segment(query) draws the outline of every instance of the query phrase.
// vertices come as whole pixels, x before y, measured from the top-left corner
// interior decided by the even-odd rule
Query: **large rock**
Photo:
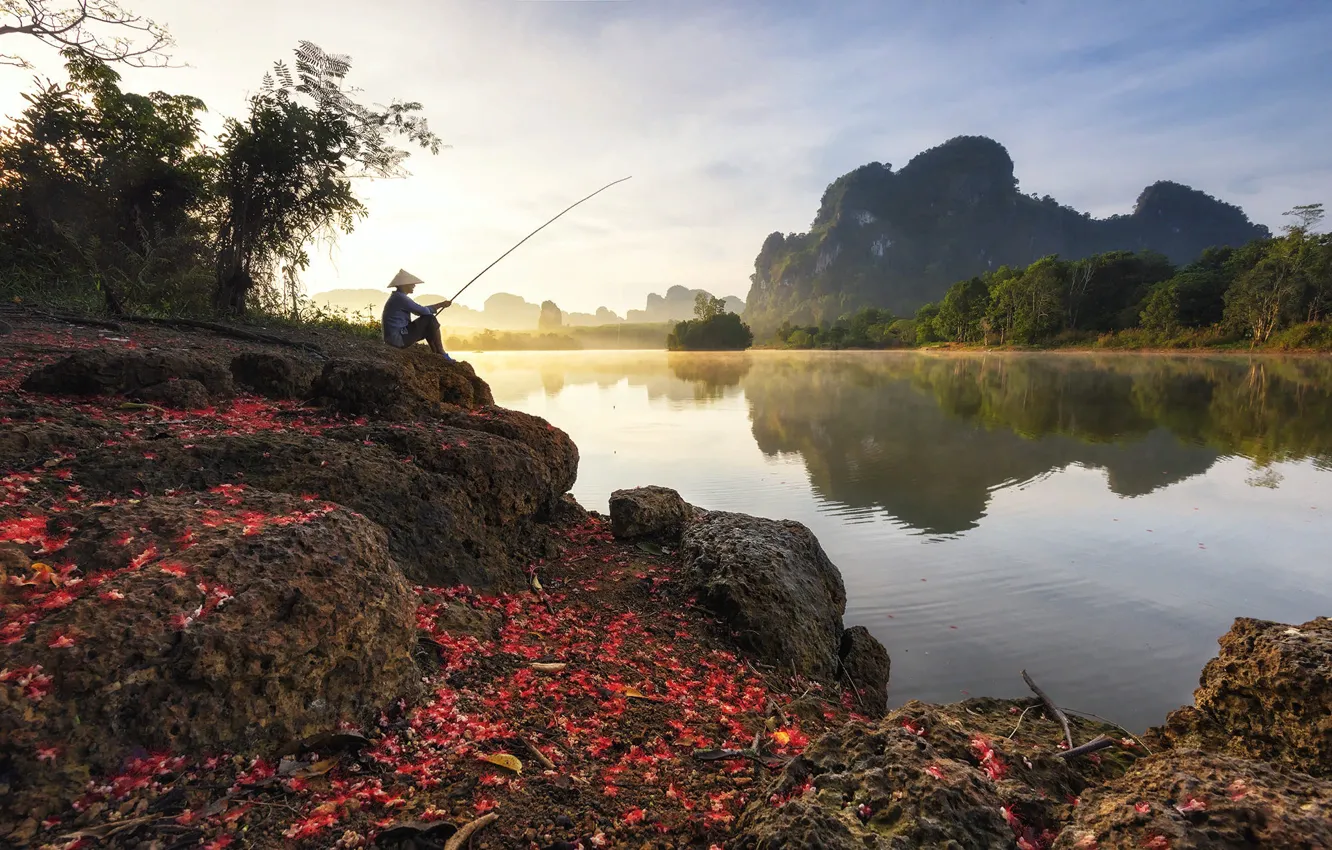
[[[874,724],[848,723],[815,741],[785,768],[776,782],[754,800],[737,823],[736,836],[728,846],[740,850],[914,850],[918,848],[978,848],[1011,850],[1019,839],[1028,847],[1048,847],[1067,816],[1066,800],[1122,768],[1107,762],[1068,764],[1056,755],[1061,733],[1056,724],[1031,719],[1019,741],[1007,738],[1025,701],[973,700],[950,706],[929,706],[913,702]],[[1079,735],[1091,738],[1092,728],[1079,722]]]
[[[1174,750],[1141,760],[1126,775],[1086,794],[1080,801],[1072,823],[1060,833],[1054,850],[1109,850],[1122,847],[1155,850],[1237,850],[1244,848],[1332,848],[1332,782],[1257,762],[1187,750]]]
[[[832,680],[836,676],[846,596],[841,576],[808,528],[795,521],[778,521],[725,512],[711,512],[687,528],[681,543],[681,554],[700,601],[736,630],[738,643],[767,662],[784,670],[793,668],[803,675]]]
[[[344,508],[285,496],[236,490],[86,509],[51,520],[51,530],[71,535],[56,564],[72,558],[79,572],[29,587],[6,611],[8,622],[21,621],[0,652],[0,761],[7,761],[17,807],[39,799],[49,807],[96,772],[114,770],[125,756],[138,752],[273,754],[287,743],[346,724],[372,722],[380,707],[418,690],[420,672],[411,658],[416,639],[414,595],[388,553],[384,531]]]
[[[197,380],[187,379],[173,379],[130,392],[132,397],[139,401],[160,405],[173,410],[187,411],[200,410],[209,406],[213,399],[205,386]]]
[[[658,486],[647,486],[630,489],[622,489],[611,492],[609,507],[612,533],[617,539],[628,540],[647,538],[657,538],[675,541],[679,539],[686,523],[693,514],[692,509],[675,490]]]
[[[241,484],[293,495],[316,495],[357,510],[387,530],[392,553],[411,580],[433,584],[465,584],[485,590],[518,590],[526,585],[524,566],[545,553],[545,520],[572,483],[571,451],[559,451],[550,461],[525,443],[490,433],[443,427],[397,428],[380,425],[331,428],[321,435],[293,432],[199,438],[193,442],[155,441],[84,450],[66,464],[77,482],[93,495],[116,495],[136,490],[157,495],[177,488],[204,490],[221,485]],[[543,425],[524,429],[549,444],[572,443],[564,433]],[[523,419],[525,415],[495,410],[495,418]]]
[[[842,668],[854,684],[858,710],[871,717],[881,717],[887,710],[887,688],[889,683],[891,663],[886,649],[864,626],[854,626],[843,631],[839,652]]]
[[[144,351],[114,349],[95,349],[77,352],[37,370],[23,381],[22,390],[57,395],[81,395],[130,394],[174,380],[190,380],[198,382],[211,395],[222,397],[231,395],[234,391],[231,374],[227,369],[208,358],[188,353]]]
[[[1193,706],[1171,713],[1164,727],[1152,732],[1176,746],[1213,750],[1235,756],[1279,762],[1314,775],[1332,777],[1332,618],[1319,618],[1298,626],[1238,617],[1229,632],[1220,639],[1220,653],[1204,666]]]
[[[377,357],[332,360],[325,364],[322,374],[314,382],[313,395],[331,409],[344,413],[387,419],[410,419],[439,412],[442,405],[451,405],[468,409],[493,405],[494,401],[488,385],[476,375],[470,364],[460,361],[447,361],[422,346],[412,346],[403,350],[390,350]]]
[[[310,394],[312,385],[319,371],[314,364],[305,359],[262,351],[242,353],[231,360],[230,369],[235,383],[257,394],[278,399],[304,399]]]

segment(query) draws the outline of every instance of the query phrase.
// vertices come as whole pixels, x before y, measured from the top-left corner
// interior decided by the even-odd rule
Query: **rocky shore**
[[[1039,698],[888,708],[889,652],[861,627],[845,628],[842,576],[803,524],[700,509],[661,487],[616,491],[607,517],[583,510],[568,494],[577,474],[578,448],[552,422],[499,407],[469,365],[312,332],[274,336],[155,324],[73,324],[14,314],[0,345],[0,845],[36,847],[643,848],[1332,848],[1332,619],[1294,626],[1239,619],[1203,672],[1194,701],[1139,738],[1113,726],[1072,717],[1068,732]]]

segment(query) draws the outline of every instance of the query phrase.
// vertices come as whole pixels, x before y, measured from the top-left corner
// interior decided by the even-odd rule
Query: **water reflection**
[[[1025,692],[1017,671],[1025,667],[1072,704],[1142,728],[1188,700],[1199,670],[1237,614],[1298,622],[1332,612],[1325,565],[1332,529],[1332,360],[1235,356],[945,355],[898,353],[759,352],[707,355],[649,352],[488,353],[472,360],[501,403],[543,415],[572,434],[582,454],[575,494],[585,505],[604,510],[610,490],[649,483],[670,486],[703,507],[802,520],[814,530],[847,580],[849,622],[867,625],[893,653],[892,699],[950,700],[969,692],[1015,697]]]

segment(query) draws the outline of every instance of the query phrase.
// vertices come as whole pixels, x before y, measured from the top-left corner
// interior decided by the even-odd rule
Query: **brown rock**
[[[1010,850],[1020,838],[1032,847],[1047,846],[1072,814],[1065,801],[1109,777],[1121,775],[1131,755],[1107,750],[1099,763],[1086,759],[1070,764],[1055,755],[1063,733],[1057,724],[1028,714],[1018,735],[1014,731],[1017,716],[1035,701],[976,699],[940,707],[912,701],[874,724],[849,723],[819,738],[785,768],[775,783],[745,810],[730,847],[745,850],[810,850],[817,848],[876,848],[880,850],[957,847]],[[1109,727],[1075,718],[1074,729],[1080,740],[1114,730]]]
[[[236,384],[257,394],[276,399],[306,399],[319,370],[313,363],[303,359],[267,352],[246,352],[232,359],[230,370]]]
[[[1332,618],[1319,618],[1298,626],[1238,617],[1229,632],[1220,639],[1220,653],[1204,667],[1194,698],[1195,706],[1172,712],[1164,727],[1151,731],[1176,746],[1208,749],[1234,756],[1279,762],[1316,776],[1332,776]]]
[[[24,672],[0,684],[0,760],[10,759],[19,778],[15,806],[29,789],[49,807],[87,780],[89,772],[112,770],[137,748],[153,751],[266,753],[344,722],[369,723],[383,704],[416,693],[420,674],[410,655],[416,643],[415,597],[388,553],[383,530],[349,511],[273,494],[246,492],[240,505],[235,494],[156,499],[71,513],[63,521],[72,537],[68,548],[87,578],[80,584],[47,592],[68,594],[57,606],[44,597],[28,603],[39,616],[19,641],[4,648],[0,668]],[[135,568],[128,560],[146,551],[159,553]],[[38,759],[38,750],[55,746],[55,758]]]
[[[211,396],[228,396],[234,391],[230,372],[210,359],[189,353],[96,349],[77,352],[35,371],[24,380],[22,387],[25,391],[58,395],[94,395],[131,393],[175,379],[190,379],[202,385]]]
[[[572,481],[561,456],[551,464],[525,444],[488,433],[443,427],[406,429],[381,426],[351,426],[329,430],[322,436],[296,432],[202,438],[188,445],[173,441],[155,441],[90,449],[68,462],[75,480],[93,495],[117,495],[136,489],[157,495],[178,488],[197,490],[239,483],[296,496],[314,495],[359,511],[388,531],[390,552],[413,581],[441,585],[464,584],[487,590],[518,590],[526,585],[524,566],[544,549],[546,530],[541,523]],[[570,441],[562,431],[540,429],[548,442]]]
[[[630,489],[623,489],[612,492],[609,502],[612,534],[618,539],[627,540],[650,538],[678,541],[686,523],[693,514],[693,510],[675,490],[658,486],[647,486]]]
[[[855,626],[845,630],[842,636],[839,655],[843,669],[855,685],[858,710],[862,713],[875,718],[882,716],[887,710],[887,691],[890,674],[890,657],[883,645],[863,626]]]
[[[134,391],[130,394],[137,400],[158,405],[175,410],[187,411],[203,409],[211,404],[211,398],[205,386],[197,380],[188,379],[173,379]]]
[[[1243,848],[1332,848],[1332,783],[1285,768],[1192,750],[1172,750],[1139,761],[1126,775],[1082,796],[1072,823],[1060,833],[1054,850],[1109,850],[1113,848],[1168,848],[1174,850],[1239,850]]]
[[[493,405],[493,397],[487,384],[476,375],[470,364],[460,361],[447,361],[422,346],[412,346],[401,351],[391,350],[376,358],[330,360],[312,386],[314,396],[331,408],[340,412],[386,419],[407,419],[439,412],[442,404],[470,409]]]

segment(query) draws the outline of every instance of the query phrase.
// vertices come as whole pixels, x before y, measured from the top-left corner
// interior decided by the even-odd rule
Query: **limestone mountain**
[[[865,305],[887,308],[900,315],[911,315],[921,304],[939,299],[954,282],[1003,265],[1025,266],[1048,254],[1074,260],[1108,250],[1156,250],[1178,264],[1192,261],[1207,246],[1236,245],[1271,235],[1266,227],[1251,222],[1240,208],[1178,183],[1160,181],[1142,190],[1131,214],[1096,219],[1046,197],[1020,193],[1011,157],[1000,143],[985,137],[962,135],[918,155],[897,172],[888,164],[873,162],[840,176],[827,187],[808,233],[770,233],[757,256],[744,318],[751,326],[764,331],[788,319],[797,323],[818,323]]]
[[[668,288],[664,296],[653,292],[647,296],[644,310],[628,310],[626,318],[626,322],[676,322],[694,318],[695,297],[701,292],[713,298],[713,293],[700,289],[691,289],[677,284]],[[727,313],[741,313],[745,308],[745,302],[735,296],[724,296]]]

